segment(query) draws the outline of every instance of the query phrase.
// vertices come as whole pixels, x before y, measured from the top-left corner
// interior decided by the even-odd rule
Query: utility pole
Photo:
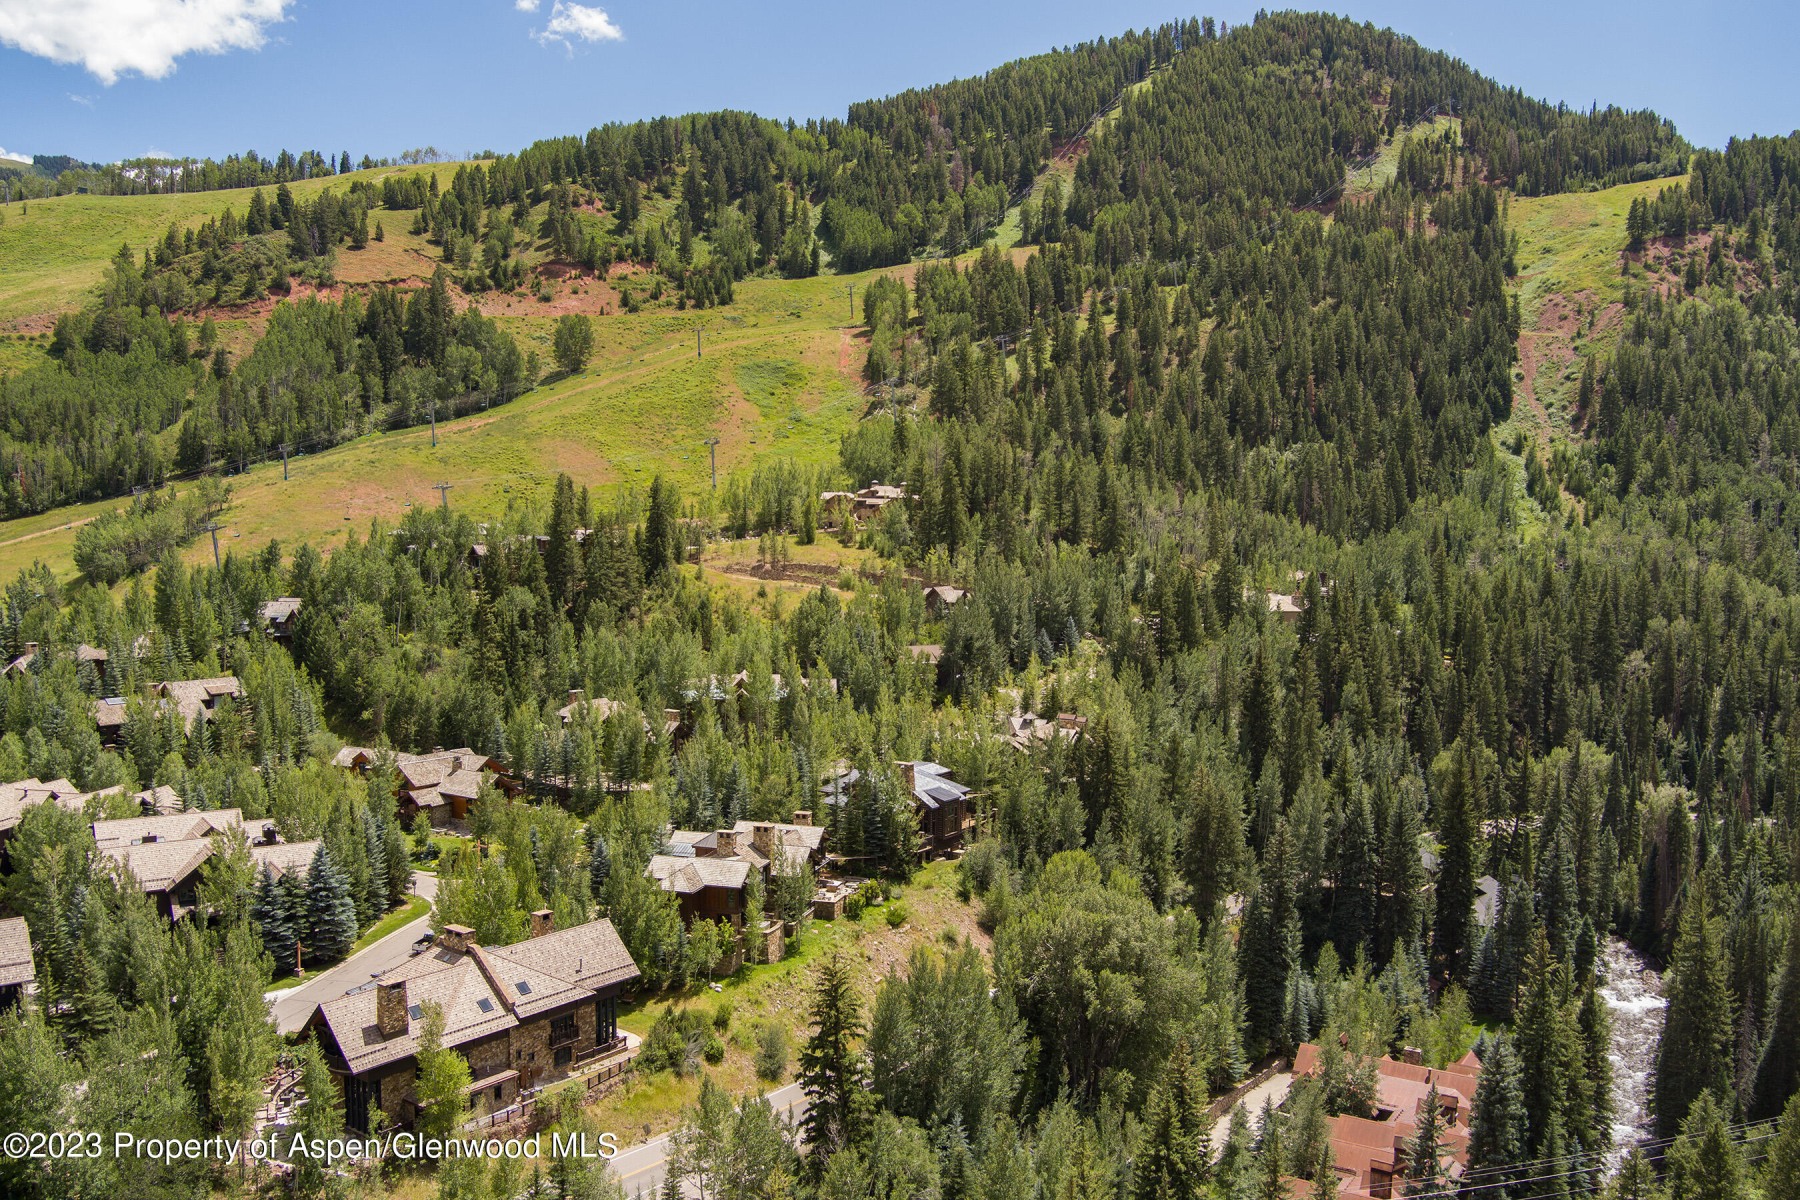
[[[453,485],[448,482],[441,482],[432,487],[440,492],[441,504],[444,511],[448,512],[447,492]]]
[[[284,482],[289,481],[289,472],[288,459],[289,443],[283,443],[280,447],[283,464],[283,476]]]
[[[698,326],[695,331],[696,335],[696,358],[703,358],[702,331]]]
[[[435,419],[435,397],[430,402],[431,442],[431,447],[436,448],[438,443]]]
[[[716,448],[721,440],[716,436],[705,440],[708,446],[711,458],[711,468],[712,490],[716,491],[717,483],[716,458]]]
[[[855,325],[854,292],[854,284],[847,284],[847,297],[849,309],[850,324]]]
[[[211,534],[212,546],[214,552],[216,569],[220,567],[220,553],[217,533],[223,527],[215,522],[211,522],[204,528]]]

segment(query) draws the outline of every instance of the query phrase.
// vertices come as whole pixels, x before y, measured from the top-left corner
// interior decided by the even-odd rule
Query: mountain
[[[1800,1089],[1800,941],[1788,932],[1800,807],[1799,530],[1787,519],[1800,479],[1800,135],[1697,152],[1655,113],[1544,105],[1386,29],[1285,12],[1233,28],[1198,19],[1054,52],[798,125],[728,111],[601,127],[479,162],[313,170],[306,156],[197,165],[153,194],[35,198],[0,223],[0,478],[3,647],[23,663],[0,688],[0,769],[88,788],[165,786],[325,844],[320,903],[379,919],[402,817],[385,779],[332,766],[339,744],[467,748],[505,771],[439,869],[438,916],[494,937],[605,911],[646,980],[633,1021],[676,1104],[599,1100],[599,1117],[697,1129],[669,1170],[701,1180],[729,1150],[769,1192],[1101,1195],[1375,1194],[1364,1119],[1417,1116],[1379,1135],[1413,1195],[1444,1195],[1446,1163],[1496,1197],[1599,1193],[1609,1153],[1653,1129],[1677,1193],[1699,1174],[1748,1197],[1755,1140]],[[165,991],[101,985],[166,963],[259,962],[233,935],[292,949],[275,886],[219,885],[215,926],[169,940],[104,936],[143,914],[46,807],[22,829],[9,896],[46,955],[70,1045],[140,1050]],[[810,929],[811,875],[778,868],[753,903],[795,925],[795,956],[819,966],[806,1012],[791,999],[798,962],[742,966],[710,1028],[683,999],[733,955],[735,937],[659,886],[653,856],[729,849],[735,828],[822,825],[845,920]],[[1667,1028],[1644,1090],[1624,1085],[1597,963],[1667,964]],[[806,1037],[809,1163],[689,1067],[706,1057],[727,1081],[781,1076],[790,1037]],[[1296,1054],[1317,1065],[1258,1139],[1234,1124],[1216,1168],[1198,1150],[1207,1099]],[[94,699],[225,674],[243,677],[243,699],[184,729],[144,699],[110,743],[86,719]],[[196,1069],[185,1109],[223,1128],[229,1093]],[[185,1062],[219,1062],[207,1023],[180,1017]],[[251,190],[201,185],[268,169]]]

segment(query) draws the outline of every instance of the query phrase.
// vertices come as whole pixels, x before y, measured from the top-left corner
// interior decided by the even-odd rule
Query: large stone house
[[[676,894],[683,923],[691,925],[695,920],[725,920],[735,928],[742,928],[747,906],[746,888],[753,865],[743,858],[699,857],[691,846],[677,841],[666,847],[664,852],[652,856],[645,869],[646,876],[657,881],[662,889]]]
[[[0,919],[0,1013],[10,1010],[31,994],[35,984],[35,971],[27,922],[22,918]]]
[[[604,919],[554,932],[550,912],[532,914],[532,937],[510,946],[483,947],[466,926],[448,925],[431,948],[388,971],[358,990],[318,1005],[302,1034],[316,1039],[343,1091],[347,1125],[367,1133],[371,1111],[376,1108],[406,1126],[416,1119],[415,1076],[425,1003],[438,1003],[445,1017],[443,1044],[468,1060],[472,1081],[468,1089],[474,1108],[491,1112],[511,1105],[521,1093],[564,1077],[584,1064],[624,1048],[617,1026],[618,993],[641,974],[610,922]]]

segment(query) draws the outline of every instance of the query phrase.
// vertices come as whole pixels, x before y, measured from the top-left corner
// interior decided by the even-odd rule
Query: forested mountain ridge
[[[1776,1198],[1799,1187],[1800,1121],[1771,1126],[1800,1092],[1800,938],[1792,926],[1800,819],[1800,669],[1789,646],[1800,554],[1787,512],[1800,478],[1794,139],[1753,139],[1695,155],[1654,116],[1537,107],[1387,33],[1286,13],[1222,34],[1196,22],[857,107],[846,124],[788,128],[737,116],[600,130],[460,175],[419,218],[453,242],[488,230],[541,183],[546,218],[645,204],[679,247],[743,233],[756,250],[729,309],[621,316],[668,322],[658,342],[607,347],[608,371],[647,373],[629,416],[653,415],[690,381],[750,404],[781,405],[798,387],[768,350],[781,336],[876,387],[823,471],[768,453],[707,490],[590,491],[592,464],[559,474],[541,503],[394,506],[323,553],[310,539],[230,547],[220,567],[171,554],[119,590],[27,571],[0,598],[0,642],[51,648],[0,686],[0,768],[92,786],[157,783],[325,842],[372,916],[396,832],[389,791],[329,771],[339,736],[415,749],[465,744],[508,763],[526,798],[477,808],[487,851],[443,862],[439,915],[499,936],[536,911],[611,917],[659,998],[640,1015],[696,1103],[674,1171],[703,1183],[724,1159],[807,1196],[1271,1197],[1338,1187],[1327,1118],[1373,1112],[1370,1059],[1412,1048],[1431,1066],[1481,1057],[1464,1185],[1445,1180],[1434,1134],[1408,1147],[1399,1183],[1414,1195]],[[719,952],[641,872],[673,828],[705,830],[814,813],[858,869],[904,885],[916,867],[905,763],[940,762],[977,794],[977,834],[956,874],[991,948],[926,949],[877,987],[831,968],[806,1019],[817,1028],[801,1077],[820,1112],[801,1160],[754,1105],[733,1121],[688,1070],[678,1010]],[[63,1006],[0,1027],[0,1080],[102,1071],[147,1049],[189,1065],[169,1120],[212,1131],[241,1120],[202,997],[138,984],[209,962],[266,979],[269,923],[249,911],[163,938],[130,891],[81,854],[67,813],[22,821],[26,865],[6,883]],[[1650,1117],[1660,1139],[1605,1179],[1622,1112],[1597,961],[1611,938],[1670,968]],[[1045,182],[1020,215],[1021,242],[841,281],[814,277],[811,251],[780,261],[804,205],[819,208],[820,267],[940,247],[992,187],[1014,194],[1119,91],[1118,113],[1092,128],[1067,192]],[[94,696],[231,670],[247,681],[231,719],[183,730],[139,713],[113,749],[82,719]],[[1330,1060],[1254,1133],[1235,1124],[1217,1162],[1199,1149],[1205,1098],[1310,1041]],[[1560,205],[1598,269],[1540,273]],[[1521,379],[1526,329],[1564,339],[1568,379]],[[76,363],[92,338],[162,317],[105,306],[67,326]],[[907,480],[874,514],[842,518],[820,493]],[[299,599],[290,647],[254,635],[262,601]],[[1079,733],[1020,745],[1005,717],[1077,716]],[[1349,168],[1386,144],[1394,177],[1336,196]],[[1555,384],[1557,412],[1528,438],[1518,410]],[[573,690],[616,702],[604,720],[562,715]],[[217,1026],[267,1052],[268,1032],[234,1009]],[[865,781],[841,806],[819,792],[841,763]],[[28,1097],[8,1116],[33,1129],[68,1115]],[[78,1115],[113,1120],[122,1098],[98,1087]],[[156,281],[121,258],[115,295]],[[447,428],[475,444],[505,413]],[[114,647],[102,670],[60,649]]]

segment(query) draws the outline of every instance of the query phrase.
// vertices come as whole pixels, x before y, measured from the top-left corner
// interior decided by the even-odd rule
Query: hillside
[[[0,307],[46,332],[11,341],[0,405],[0,753],[6,928],[51,998],[0,1014],[0,1124],[41,1131],[152,1122],[171,1135],[249,1127],[273,1076],[306,1126],[514,1124],[623,1129],[669,1194],[1084,1200],[1483,1193],[1483,1200],[1772,1200],[1800,1190],[1800,445],[1800,134],[1696,151],[1655,112],[1544,104],[1393,32],[1318,14],[1270,13],[1238,28],[1191,20],[1052,52],[801,124],[726,111],[600,127],[476,163],[254,193],[227,217],[216,193],[131,219],[147,241],[118,254],[85,206],[43,212],[54,243]],[[381,981],[461,978],[450,1014],[384,986],[278,1041],[262,993],[292,969],[363,978],[342,956],[399,909],[427,862],[446,943]],[[120,847],[92,818],[179,799],[306,848],[305,872],[253,869],[281,844],[208,857],[189,892],[112,866],[195,855],[212,834]],[[535,1165],[559,1194],[617,1197],[598,1162],[344,1168],[376,1200],[520,1195]],[[207,1164],[0,1162],[5,1195],[200,1194],[245,1182]],[[806,1070],[805,1154],[753,1091],[792,1078],[797,1040]],[[631,1083],[589,1097],[582,1065],[622,1061],[611,1019],[644,1040]],[[331,1181],[298,1169],[290,1190],[328,1194]]]

